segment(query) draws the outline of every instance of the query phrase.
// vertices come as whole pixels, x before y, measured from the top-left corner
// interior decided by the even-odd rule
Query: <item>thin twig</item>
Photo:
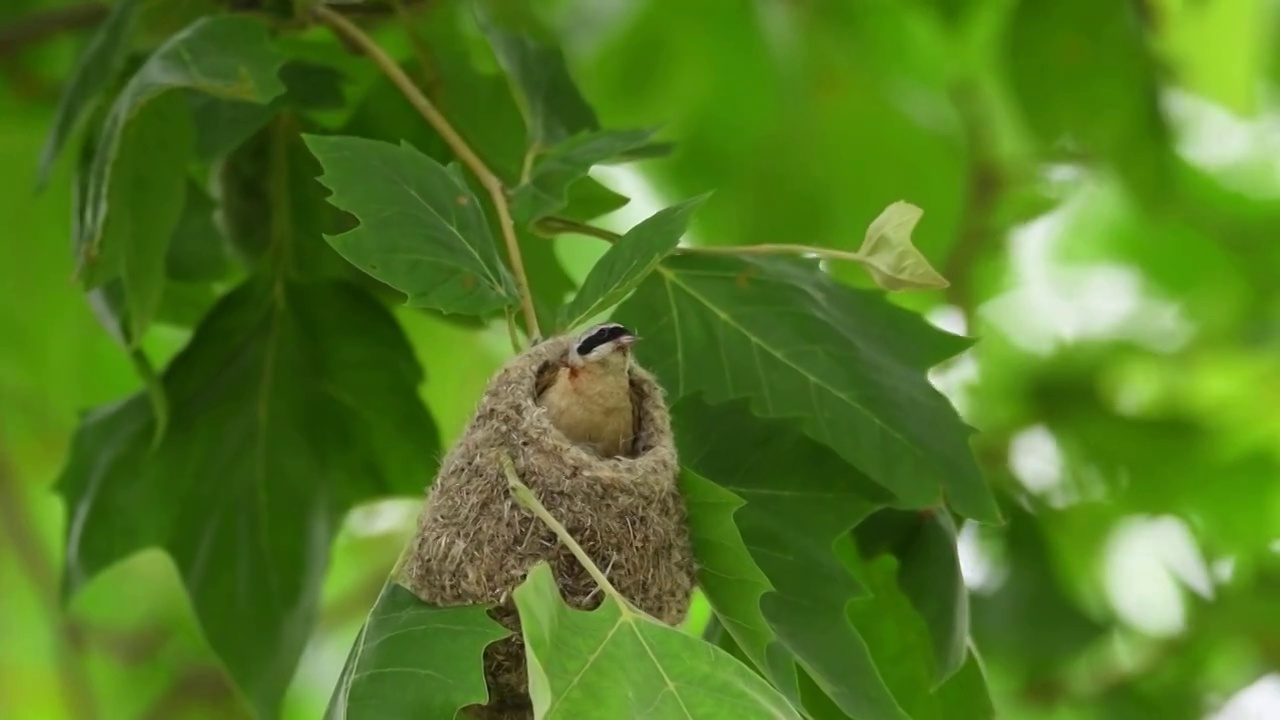
[[[338,35],[357,47],[370,58],[437,132],[463,164],[478,178],[493,203],[518,289],[528,335],[531,342],[540,338],[541,334],[503,183],[487,166],[448,121],[387,53],[356,25],[340,14],[322,5],[318,5],[311,10],[314,16]]]
[[[677,252],[704,254],[743,255],[765,255],[790,254],[811,255],[825,259],[842,260],[857,262],[864,262],[866,258],[859,253],[815,246],[784,244],[759,244],[743,246],[702,246],[677,248]]]
[[[610,230],[586,223],[558,216],[547,216],[535,221],[535,230],[541,234],[553,236],[567,234],[578,234],[591,237],[611,243],[617,242],[623,236]]]
[[[678,247],[675,252],[689,254],[758,255],[794,254],[809,255],[827,259],[863,262],[867,259],[860,253],[816,246],[785,244],[760,244],[741,246],[690,246]],[[540,219],[537,223],[537,228],[544,233],[553,234],[577,234],[592,237],[612,243],[621,239],[621,235],[607,229],[562,217],[553,216]]]
[[[65,32],[87,29],[95,26],[105,19],[109,12],[109,7],[102,3],[93,2],[84,4],[45,10],[21,17],[0,28],[0,57],[14,55],[28,47]]]
[[[500,458],[511,492],[519,504],[528,509],[553,531],[559,539],[570,551],[602,590],[615,599],[625,608],[634,609],[631,605],[612,584],[567,530],[540,502],[530,488],[521,482],[513,461],[509,454],[502,452]]]

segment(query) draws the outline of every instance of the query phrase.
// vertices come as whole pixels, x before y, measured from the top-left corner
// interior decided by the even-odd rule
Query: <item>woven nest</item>
[[[511,595],[533,565],[545,559],[551,566],[566,602],[580,609],[593,609],[604,597],[582,566],[547,527],[512,497],[499,456],[504,450],[513,461],[520,478],[578,542],[624,597],[665,623],[678,624],[686,617],[695,571],[688,535],[685,504],[677,486],[678,462],[663,390],[650,373],[633,365],[630,383],[640,419],[633,457],[604,459],[569,442],[550,422],[544,410],[535,403],[535,380],[542,367],[563,357],[572,339],[561,337],[545,341],[511,360],[493,377],[463,437],[444,459],[437,479],[428,492],[410,556],[403,567],[401,581],[426,602],[439,605],[496,604],[489,614],[514,633],[485,650],[485,667],[491,702],[469,708],[472,717],[511,720],[532,718],[520,625]]]

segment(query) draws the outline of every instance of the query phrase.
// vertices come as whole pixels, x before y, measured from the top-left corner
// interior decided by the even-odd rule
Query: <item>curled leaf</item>
[[[858,254],[862,259],[863,264],[879,286],[888,291],[916,289],[937,289],[949,287],[949,282],[936,271],[914,245],[911,239],[911,233],[923,214],[922,208],[903,201],[897,201],[887,207],[869,226]]]

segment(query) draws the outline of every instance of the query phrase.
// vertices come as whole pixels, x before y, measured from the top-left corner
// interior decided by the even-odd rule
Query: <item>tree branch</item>
[[[0,58],[14,55],[29,47],[61,33],[94,27],[107,17],[109,7],[97,1],[83,4],[44,10],[19,18],[7,25],[0,27]]]
[[[319,4],[311,10],[315,18],[369,57],[437,132],[463,164],[477,177],[487,192],[495,208],[501,233],[505,243],[516,282],[529,339],[534,342],[541,337],[539,326],[503,182],[482,160],[455,129],[390,56],[356,25],[340,14]]]

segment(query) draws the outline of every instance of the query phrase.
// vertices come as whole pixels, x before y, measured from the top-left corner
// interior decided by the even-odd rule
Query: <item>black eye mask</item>
[[[615,324],[603,327],[581,341],[575,350],[579,356],[585,356],[593,350],[607,343],[622,337],[633,334],[624,326]]]

